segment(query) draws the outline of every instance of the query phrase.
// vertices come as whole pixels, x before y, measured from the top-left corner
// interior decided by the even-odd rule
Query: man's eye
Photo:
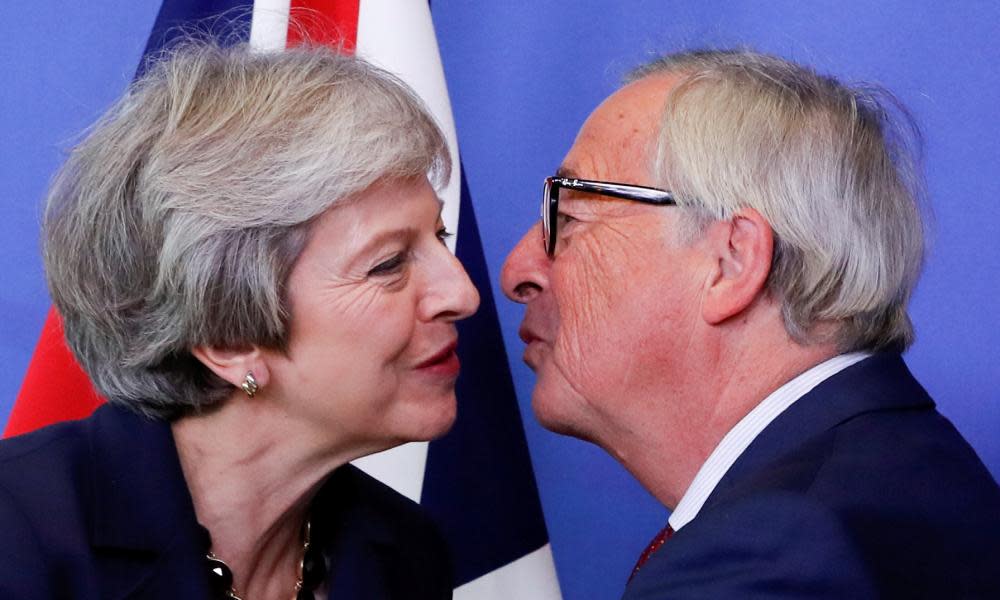
[[[567,226],[576,221],[575,218],[564,213],[557,213],[557,226],[560,233],[565,232]]]
[[[443,243],[448,239],[453,237],[454,233],[448,231],[446,228],[442,227],[436,233],[437,238]]]
[[[405,253],[399,253],[377,265],[368,272],[368,276],[379,276],[392,275],[401,271],[406,262],[406,257]]]

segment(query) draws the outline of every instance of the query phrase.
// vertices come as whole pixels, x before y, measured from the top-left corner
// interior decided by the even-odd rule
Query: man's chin
[[[541,385],[541,381],[536,386],[532,398],[532,408],[537,421],[546,429],[555,433],[576,437],[582,437],[574,426],[571,412],[566,402],[559,396],[547,392]]]

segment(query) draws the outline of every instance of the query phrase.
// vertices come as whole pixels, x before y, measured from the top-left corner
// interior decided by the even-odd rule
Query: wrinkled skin
[[[648,405],[664,396],[664,385],[682,362],[673,359],[683,354],[691,339],[698,311],[705,259],[701,252],[676,240],[677,209],[564,191],[560,198],[559,248],[553,260],[545,256],[538,224],[529,231],[509,255],[502,273],[503,290],[512,299],[527,306],[521,334],[527,345],[524,359],[538,374],[532,404],[537,417],[547,428],[593,441],[622,458],[616,443],[637,423],[653,414]],[[627,86],[599,106],[584,125],[562,164],[560,175],[651,186],[651,151],[666,87],[662,78],[650,78]]]
[[[301,421],[305,430],[365,453],[407,441],[433,439],[448,430],[456,415],[454,385],[456,374],[445,368],[421,368],[421,364],[456,343],[455,321],[473,314],[479,304],[478,294],[460,264],[442,242],[441,203],[426,178],[381,184],[327,211],[313,225],[307,245],[293,268],[288,284],[292,317],[288,352],[268,352],[265,358],[270,376],[266,393],[283,404],[287,418]]]

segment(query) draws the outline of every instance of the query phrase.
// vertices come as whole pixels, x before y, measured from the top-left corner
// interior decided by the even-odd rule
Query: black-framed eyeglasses
[[[544,182],[541,212],[543,227],[543,243],[548,257],[554,257],[557,239],[559,192],[563,187],[583,192],[592,193],[654,205],[676,205],[675,198],[671,192],[656,188],[619,183],[560,177],[547,177]]]

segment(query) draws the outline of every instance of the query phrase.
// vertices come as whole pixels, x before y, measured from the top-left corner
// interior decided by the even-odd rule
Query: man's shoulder
[[[949,421],[932,406],[900,410],[871,411],[854,415],[831,428],[816,432],[796,446],[747,472],[731,487],[735,490],[776,489],[805,493],[815,498],[850,498],[876,491],[871,501],[917,504],[927,497],[936,510],[940,510],[939,497],[954,497],[956,488],[964,491],[966,501],[969,493],[978,493],[1000,502],[1000,489],[974,450]],[[881,493],[894,489],[894,494]]]
[[[833,512],[801,495],[783,490],[760,490],[756,493],[735,497],[702,512],[678,531],[641,569],[628,586],[624,598],[628,600],[649,600],[665,598],[809,597],[814,598],[877,598],[877,590],[851,540]]]
[[[846,490],[868,487],[883,488],[890,485],[912,487],[912,495],[900,499],[912,503],[924,495],[933,496],[948,495],[954,497],[954,491],[981,492],[1000,501],[1000,489],[975,451],[950,421],[934,408],[864,413],[844,422],[829,432],[829,451],[823,462],[823,470],[817,474],[816,489],[825,482],[833,492],[837,480],[853,479],[855,485]]]
[[[994,569],[1000,558],[1000,522],[995,504],[990,513],[982,502],[961,522],[948,515],[939,523],[932,512],[904,507],[907,491],[893,492],[891,480],[876,494],[870,491],[832,495],[817,492],[812,486],[750,485],[702,512],[673,536],[647,563],[628,586],[625,599],[747,597],[798,598],[962,597],[967,598],[1000,598],[1000,578]],[[876,501],[877,494],[896,495],[904,500]],[[854,487],[864,487],[864,473],[857,473]]]
[[[690,578],[736,595],[747,589],[797,590],[802,593],[815,588],[829,590],[833,597],[925,596],[951,591],[972,598],[1000,595],[1000,581],[992,565],[1000,564],[1000,489],[974,452],[949,422],[932,407],[903,410],[873,411],[858,414],[830,429],[815,434],[801,445],[721,488],[695,519],[681,529],[669,543],[661,567],[675,581]]]
[[[775,597],[863,597],[957,595],[973,598],[1000,597],[1000,577],[993,574],[1000,561],[1000,489],[968,443],[948,421],[896,357],[875,357],[846,370],[814,393],[805,396],[761,433],[721,482],[695,519],[683,527],[635,579],[636,592],[626,598],[685,597],[737,597],[763,591]]]
[[[966,597],[978,597],[974,592],[989,578],[992,592],[1000,596],[1000,577],[995,572],[995,565],[1000,564],[1000,488],[972,448],[946,418],[933,409],[861,415],[834,430],[830,453],[807,491],[810,498],[833,509],[870,565],[875,565],[880,576],[900,583],[907,580],[923,582],[926,589],[950,579],[953,590],[967,590]]]
[[[934,403],[897,355],[875,355],[831,377],[801,398],[762,431],[724,477],[708,505],[728,494],[746,494],[769,489],[805,494],[829,504],[859,502],[869,505],[899,503],[914,507],[926,504],[926,510],[941,513],[941,499],[956,497],[955,490],[961,489],[966,499],[971,494],[995,503],[1000,502],[1000,489],[976,453],[952,424],[937,411]]]

